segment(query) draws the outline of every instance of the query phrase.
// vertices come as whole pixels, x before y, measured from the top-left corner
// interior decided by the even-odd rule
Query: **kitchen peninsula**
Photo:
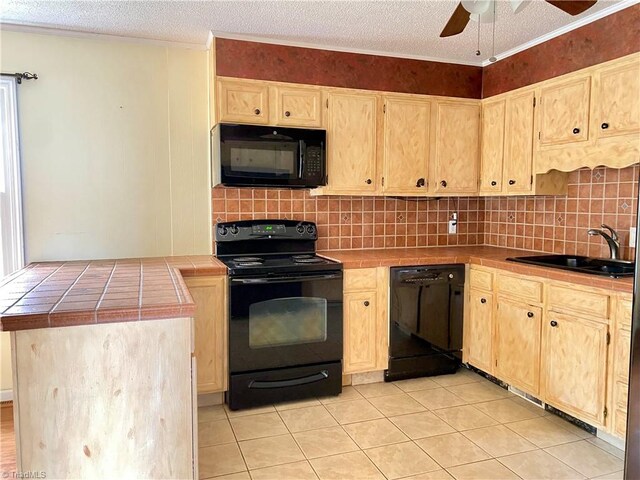
[[[17,471],[45,472],[51,478],[197,478],[197,443],[195,439],[195,377],[193,317],[196,307],[182,277],[223,274],[226,269],[211,256],[33,263],[5,279],[0,286],[0,323],[2,330],[11,332]]]

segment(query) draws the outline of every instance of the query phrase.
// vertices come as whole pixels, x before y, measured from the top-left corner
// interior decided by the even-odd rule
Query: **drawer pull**
[[[419,178],[416,183],[416,187],[420,188],[425,186],[425,179],[423,178]]]
[[[372,180],[370,179],[368,179],[364,182],[369,185],[372,184]]]
[[[447,186],[447,182],[446,180],[442,180],[440,183],[442,187],[446,188]]]
[[[365,301],[364,304],[365,307],[367,307],[371,304],[370,303],[369,301]]]
[[[513,185],[517,182],[515,180],[509,180],[509,185]]]
[[[580,132],[580,128],[576,128],[578,127],[574,128],[572,132],[574,133],[572,134],[579,134]]]
[[[609,128],[609,124],[605,122],[606,123],[602,123],[601,126],[601,128],[604,130]]]
[[[491,181],[491,186],[496,186],[497,184],[498,183],[494,180],[495,181]]]
[[[260,115],[261,111],[261,110],[257,108],[254,110],[254,114],[256,115]]]
[[[481,300],[480,300],[482,304],[485,304],[487,302],[486,298],[481,298]]]
[[[528,312],[527,315],[528,318],[532,318],[534,317],[534,313],[532,312]]]
[[[550,322],[551,327],[557,327],[558,323],[558,322],[554,320]]]
[[[292,114],[288,111],[285,111],[284,113],[285,117],[288,117]]]

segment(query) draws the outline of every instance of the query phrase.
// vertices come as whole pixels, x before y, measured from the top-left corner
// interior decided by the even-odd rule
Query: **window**
[[[23,266],[24,262],[23,233],[22,221],[20,168],[18,123],[16,89],[16,80],[12,77],[0,77],[0,157],[2,163],[0,167],[0,278],[2,278]]]

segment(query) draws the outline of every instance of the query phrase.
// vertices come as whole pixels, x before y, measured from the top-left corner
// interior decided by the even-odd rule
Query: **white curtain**
[[[22,215],[18,121],[17,102],[17,84],[14,77],[0,77],[0,230],[0,279],[24,266],[23,226]]]

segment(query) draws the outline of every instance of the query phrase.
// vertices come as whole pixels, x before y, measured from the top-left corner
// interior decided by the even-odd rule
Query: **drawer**
[[[512,297],[514,296],[537,303],[542,301],[543,284],[539,281],[519,277],[504,275],[498,275],[496,281],[496,288],[498,292]]]
[[[364,269],[348,269],[344,270],[344,291],[349,292],[367,290],[375,290],[377,285],[377,268],[366,268]]]
[[[614,388],[614,399],[616,408],[622,409],[626,411],[628,402],[628,384],[620,381],[616,381]]]
[[[626,326],[630,329],[632,317],[632,298],[619,297],[617,304],[617,313],[616,313],[618,325],[622,326]]]
[[[493,288],[493,273],[472,268],[470,270],[470,288],[476,288],[491,291]]]
[[[548,302],[551,310],[558,311],[571,311],[585,314],[596,317],[605,319],[609,317],[609,311],[610,299],[609,295],[599,293],[582,291],[562,286],[556,284],[552,284],[549,289]]]

